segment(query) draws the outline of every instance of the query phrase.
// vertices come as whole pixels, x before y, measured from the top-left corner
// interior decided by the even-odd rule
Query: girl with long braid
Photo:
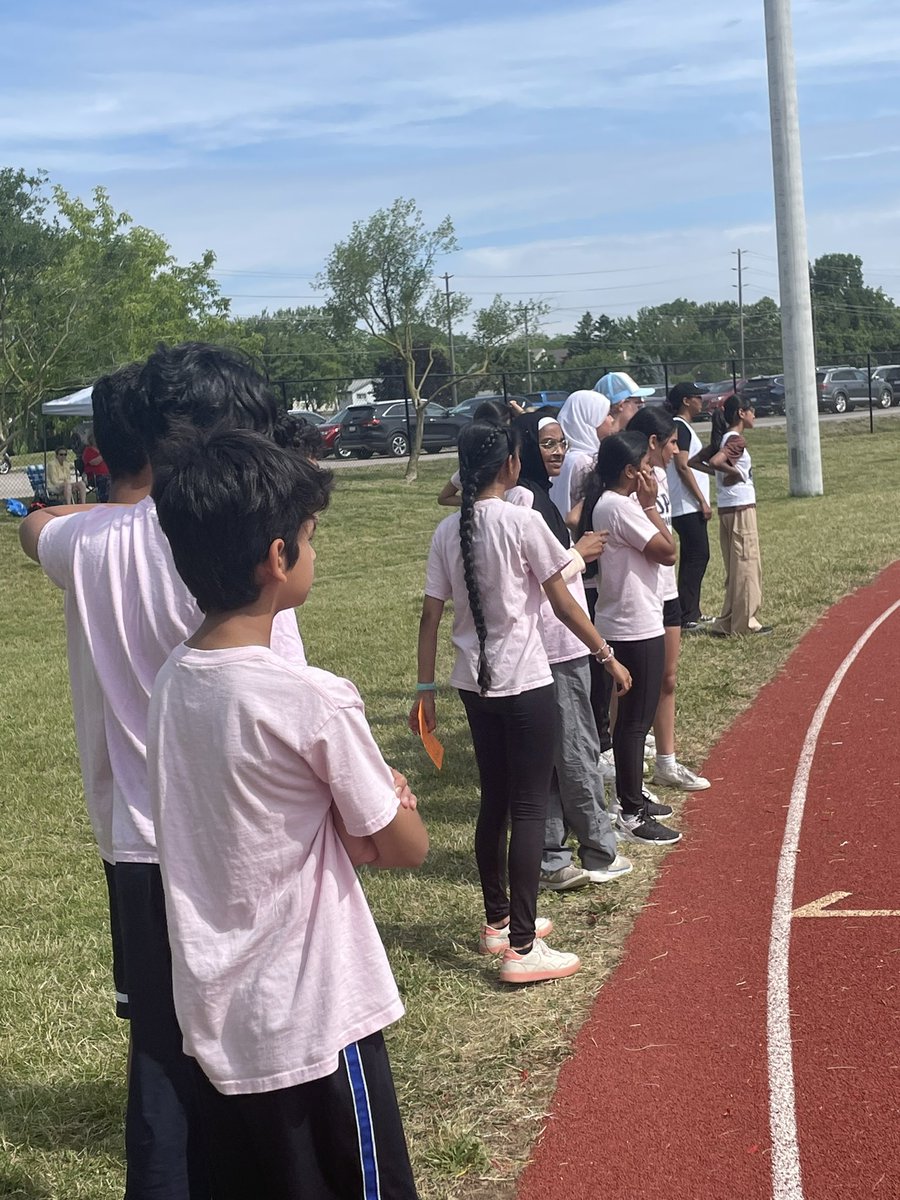
[[[630,678],[571,595],[561,575],[573,558],[534,510],[505,503],[505,493],[517,483],[520,469],[517,432],[509,428],[473,421],[460,435],[461,512],[447,517],[435,531],[428,560],[418,648],[418,694],[410,715],[410,729],[418,733],[420,714],[428,731],[435,729],[435,667],[438,631],[446,600],[454,601],[453,641],[457,654],[450,681],[459,691],[471,730],[481,786],[481,801],[475,836],[475,850],[486,913],[479,946],[483,953],[502,954],[498,978],[505,983],[527,983],[573,975],[581,966],[578,957],[549,948],[544,939],[553,929],[549,921],[536,919],[536,907],[554,748],[555,709],[553,679],[541,636],[540,606],[545,593],[557,618],[602,661],[622,693],[630,687]]]

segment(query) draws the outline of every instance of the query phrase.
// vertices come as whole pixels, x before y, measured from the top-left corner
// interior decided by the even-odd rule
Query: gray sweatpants
[[[590,700],[591,681],[588,657],[578,659],[550,665],[554,679],[557,714],[554,749],[554,771],[545,830],[545,842],[541,868],[543,872],[552,873],[572,863],[573,853],[566,841],[570,832],[577,838],[582,866],[586,869],[607,868],[616,857],[616,841],[605,805],[604,782],[597,763],[601,749]]]

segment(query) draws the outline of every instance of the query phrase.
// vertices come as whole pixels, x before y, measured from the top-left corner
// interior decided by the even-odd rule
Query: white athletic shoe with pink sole
[[[479,952],[483,954],[501,954],[509,948],[509,925],[501,927],[492,927],[485,924],[482,928],[479,943]],[[537,938],[543,938],[549,935],[553,929],[552,921],[548,918],[537,917],[535,923],[535,933]]]
[[[571,976],[581,969],[581,961],[576,955],[551,949],[541,938],[536,938],[529,953],[520,954],[511,948],[507,948],[503,955],[498,973],[500,981],[507,984],[524,984],[551,980]]]

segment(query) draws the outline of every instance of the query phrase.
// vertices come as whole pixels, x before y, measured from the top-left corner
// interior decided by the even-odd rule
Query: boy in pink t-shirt
[[[410,793],[398,800],[394,778],[375,744],[354,685],[327,672],[285,662],[269,648],[276,615],[304,603],[313,583],[315,515],[327,505],[331,476],[253,432],[233,431],[194,437],[168,446],[168,461],[155,465],[153,495],[179,573],[206,616],[195,634],[174,650],[154,683],[149,729],[150,782],[172,951],[175,1005],[187,1053],[195,1058],[208,1138],[213,1200],[375,1197],[414,1200],[416,1193],[381,1031],[404,1011],[353,863],[414,868],[426,857],[427,836]]]
[[[125,1122],[126,1194],[130,1200],[209,1200],[206,1155],[199,1123],[193,1063],[185,1056],[172,998],[171,963],[155,830],[150,809],[147,755],[147,724],[151,688],[169,653],[196,629],[202,617],[195,601],[178,576],[149,491],[154,457],[173,428],[250,427],[277,437],[280,412],[270,389],[246,357],[224,347],[192,343],[156,350],[146,364],[124,369],[94,384],[94,424],[100,445],[116,479],[115,504],[45,509],[27,516],[19,530],[23,548],[64,592],[74,694],[80,703],[79,724],[90,724],[90,769],[85,771],[85,788],[101,853],[111,857],[113,922],[121,935],[120,993],[127,993],[131,1035]],[[284,610],[273,623],[272,649],[287,660],[304,666],[305,656],[294,612]]]

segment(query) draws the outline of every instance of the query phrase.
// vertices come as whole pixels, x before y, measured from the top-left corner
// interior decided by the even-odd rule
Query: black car
[[[756,376],[740,383],[738,389],[738,393],[741,399],[752,403],[758,416],[776,415],[785,416],[785,391],[783,374],[773,376]]]
[[[455,418],[461,417],[469,420],[473,419],[475,411],[483,404],[489,401],[495,401],[503,404],[511,401],[518,404],[524,409],[531,403],[525,396],[511,393],[506,396],[499,394],[484,394],[477,395],[461,402],[449,410],[449,415]]]
[[[409,454],[416,429],[417,415],[413,402],[401,400],[351,406],[347,408],[340,429],[340,449],[361,458],[368,458],[376,454],[402,458]],[[424,408],[423,450],[435,453],[446,447],[456,445],[460,429],[467,423],[467,418],[453,415],[440,405],[430,402]]]
[[[900,403],[900,365],[884,365],[876,368],[872,373],[873,387],[873,396],[876,404],[883,408],[890,407],[890,404],[896,404]],[[886,387],[891,388],[891,403],[886,402]]]

